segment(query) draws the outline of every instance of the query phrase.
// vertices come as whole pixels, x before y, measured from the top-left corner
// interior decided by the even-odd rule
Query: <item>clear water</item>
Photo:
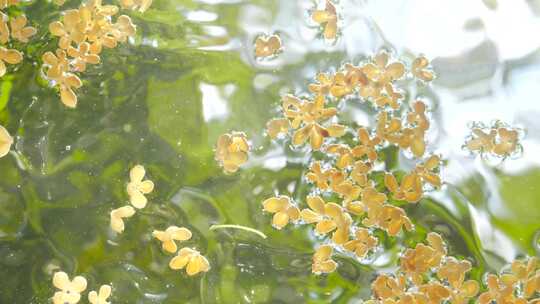
[[[86,72],[77,110],[69,110],[60,103],[54,91],[47,89],[33,62],[50,48],[46,27],[42,25],[25,62],[18,71],[2,79],[2,100],[9,96],[7,106],[0,111],[0,122],[16,137],[15,152],[0,160],[0,303],[46,303],[54,292],[50,274],[58,268],[86,276],[91,285],[113,282],[112,303],[351,303],[369,296],[369,285],[377,270],[395,266],[401,244],[418,241],[425,231],[437,231],[446,234],[453,255],[470,257],[475,266],[473,277],[479,278],[485,270],[496,270],[519,255],[540,255],[540,124],[539,120],[540,40],[535,34],[540,27],[540,4],[536,1],[500,0],[495,10],[488,8],[494,1],[361,0],[340,1],[342,34],[335,46],[323,42],[307,20],[312,1],[157,0],[146,14],[131,14],[139,32],[133,43],[103,53],[101,65]],[[294,151],[263,136],[266,122],[277,114],[282,93],[307,93],[307,84],[320,71],[332,71],[345,62],[358,62],[385,46],[404,56],[421,53],[433,59],[433,66],[439,76],[432,86],[409,94],[428,96],[435,128],[430,135],[431,145],[448,161],[443,173],[446,187],[406,210],[417,226],[417,233],[384,242],[386,249],[362,264],[349,257],[338,257],[339,271],[319,278],[311,274],[311,256],[317,240],[306,226],[276,232],[270,225],[270,216],[261,212],[261,202],[277,192],[295,197],[306,195],[307,187],[302,177],[309,159],[303,151]],[[523,156],[493,166],[461,150],[471,120],[490,122],[496,119],[527,129]],[[164,254],[149,232],[174,224],[188,227],[195,233],[192,243],[208,257],[213,269],[204,275],[191,278],[167,268],[170,256]],[[156,186],[148,208],[130,220],[126,231],[118,237],[109,230],[109,210],[126,204],[125,185],[130,167],[137,163],[144,164]],[[238,174],[226,177],[213,159],[213,149],[218,135],[234,130],[247,132],[254,149],[249,161]],[[280,32],[285,51],[272,61],[254,61],[252,43],[259,33]],[[26,5],[25,12],[37,26],[57,19],[60,13],[53,5],[38,1]],[[368,107],[352,105],[342,115],[344,120],[370,125],[374,118]],[[254,234],[233,230],[208,230],[212,224],[237,224],[259,229],[269,237],[264,240]],[[402,167],[407,168],[407,158],[400,157]],[[75,7],[78,3],[69,0],[65,7]]]

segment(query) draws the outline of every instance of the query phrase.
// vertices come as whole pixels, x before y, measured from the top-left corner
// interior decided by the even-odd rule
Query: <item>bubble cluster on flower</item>
[[[120,43],[126,42],[128,37],[133,37],[137,29],[128,15],[120,15],[113,20],[120,10],[116,5],[103,5],[101,0],[89,0],[80,5],[79,8],[63,11],[62,21],[54,21],[49,24],[49,30],[52,35],[59,38],[58,49],[54,52],[47,52],[42,56],[44,75],[59,91],[61,100],[66,107],[76,108],[78,100],[75,91],[83,85],[78,73],[85,72],[88,64],[100,64],[100,55],[104,48],[114,48]],[[140,4],[134,4],[130,7],[138,7],[146,9],[150,2],[146,1]]]
[[[276,55],[283,50],[281,38],[276,34],[271,35],[259,35],[255,40],[255,47],[254,49],[255,53],[255,57],[260,58],[271,57]]]
[[[250,149],[246,134],[242,132],[232,132],[230,133],[222,134],[218,139],[215,152],[215,158],[223,168],[224,172],[227,174],[231,174],[236,172],[242,164],[248,161],[248,153]]]
[[[466,149],[473,153],[477,153],[483,155],[489,155],[504,158],[513,156],[521,151],[521,146],[520,141],[521,137],[520,130],[516,128],[513,128],[500,121],[495,121],[489,126],[479,122],[475,122],[472,124],[471,133],[466,140],[464,147]]]

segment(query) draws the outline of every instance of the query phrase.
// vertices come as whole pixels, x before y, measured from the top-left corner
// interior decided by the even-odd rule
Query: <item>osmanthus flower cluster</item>
[[[52,35],[59,38],[58,49],[54,52],[46,52],[42,58],[45,77],[59,90],[61,100],[67,107],[75,108],[77,104],[77,96],[74,90],[83,86],[78,74],[83,73],[89,64],[94,65],[100,63],[100,55],[104,48],[115,48],[119,43],[126,42],[128,38],[135,35],[136,29],[129,16],[125,15],[116,16],[120,10],[116,5],[104,5],[101,0],[88,0],[80,5],[78,9],[64,10],[61,21],[55,21],[49,24],[49,30]],[[146,9],[146,4],[142,4]]]
[[[154,188],[154,183],[150,180],[144,180],[146,173],[145,168],[141,165],[135,165],[130,171],[130,182],[127,184],[126,189],[130,202],[132,206],[128,205],[112,210],[110,214],[110,225],[112,230],[118,233],[122,233],[125,228],[124,219],[131,217],[136,213],[136,209],[142,209],[147,206],[148,200],[145,195],[151,193]]]
[[[16,41],[20,43],[27,43],[32,36],[36,34],[37,30],[33,27],[27,25],[28,21],[25,15],[10,16],[3,10],[11,6],[16,5],[20,2],[18,0],[0,1],[0,77],[4,76],[7,72],[7,64],[13,65],[22,62],[23,58],[23,53],[13,47],[13,42]]]
[[[521,138],[520,129],[510,127],[506,124],[496,120],[491,126],[478,122],[473,123],[470,136],[467,138],[464,147],[468,150],[474,153],[478,153],[482,155],[489,155],[504,158],[513,156],[517,154],[521,151],[520,136]]]
[[[164,231],[154,230],[153,236],[161,242],[162,242],[162,249],[170,253],[176,253],[178,249],[177,255],[170,260],[169,267],[174,270],[186,269],[186,273],[190,276],[196,275],[201,272],[206,272],[210,270],[210,265],[207,259],[196,250],[188,247],[183,247],[179,251],[175,241],[186,241],[192,238],[192,232],[188,229],[184,227],[170,226]]]
[[[79,302],[81,298],[81,294],[87,289],[87,280],[82,276],[77,276],[70,280],[68,275],[65,272],[59,271],[53,275],[53,285],[59,290],[55,292],[52,298],[53,304],[74,304]],[[89,291],[88,298],[90,304],[111,304],[108,300],[112,292],[112,289],[110,285],[102,285],[98,291]]]
[[[424,195],[425,191],[440,187],[442,183],[439,173],[441,160],[439,156],[427,154],[426,134],[431,126],[427,106],[423,100],[415,100],[404,111],[400,110],[404,95],[397,82],[412,78],[424,83],[435,78],[426,58],[420,56],[414,60],[409,71],[404,63],[394,59],[384,50],[371,59],[357,66],[349,63],[333,74],[323,73],[318,74],[314,83],[309,84],[310,97],[301,98],[291,95],[283,95],[281,107],[283,117],[270,120],[267,124],[267,134],[272,138],[290,136],[292,145],[297,147],[304,146],[308,142],[311,150],[323,152],[312,155],[323,155],[321,159],[314,159],[305,177],[313,186],[313,194],[306,197],[305,202],[308,207],[300,211],[299,203],[286,196],[270,198],[263,202],[264,210],[274,214],[273,226],[279,230],[290,222],[313,225],[317,235],[328,240],[326,245],[341,252],[354,254],[358,259],[363,259],[378,246],[378,239],[372,234],[376,230],[382,230],[390,236],[397,236],[401,231],[415,228],[404,209],[395,205],[396,200],[416,204]],[[353,102],[350,97],[371,104],[378,112],[374,126],[360,126],[353,133],[355,140],[351,142],[346,135],[351,129],[337,122],[339,102]],[[391,145],[401,149],[418,161],[411,171],[404,174],[377,171],[384,163],[379,160],[383,149]],[[314,267],[314,272],[323,273],[336,267]],[[320,257],[331,253],[335,250],[321,249]],[[314,257],[314,263],[322,259]],[[374,177],[384,175],[383,179]]]
[[[418,243],[414,249],[410,248],[405,250],[401,257],[399,269],[392,274],[382,274],[377,277],[372,284],[372,299],[364,302],[369,304],[384,303],[442,303],[463,304],[467,303],[477,295],[480,289],[480,284],[474,280],[467,280],[467,275],[472,266],[471,262],[447,255],[446,245],[440,235],[432,232],[427,235],[427,244]]]

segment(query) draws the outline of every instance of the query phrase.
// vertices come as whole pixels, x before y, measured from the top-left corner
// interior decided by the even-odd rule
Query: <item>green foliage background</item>
[[[185,0],[158,0],[146,14],[129,13],[139,28],[135,42],[103,53],[101,64],[83,75],[84,87],[79,92],[79,107],[75,110],[64,108],[53,89],[48,88],[39,71],[41,53],[54,48],[55,40],[48,35],[46,24],[60,17],[59,8],[45,1],[34,1],[21,8],[40,32],[25,49],[25,61],[0,81],[0,122],[16,139],[12,154],[0,160],[0,303],[46,303],[53,293],[51,274],[58,267],[72,275],[80,274],[88,278],[91,290],[106,282],[113,285],[112,303],[309,303],[346,303],[369,296],[369,285],[376,271],[394,265],[401,246],[422,241],[429,230],[444,234],[454,255],[470,257],[475,266],[474,276],[479,279],[483,271],[497,269],[504,261],[482,248],[470,209],[489,211],[486,204],[492,194],[481,175],[476,175],[461,185],[449,185],[443,190],[455,208],[450,210],[431,198],[406,208],[418,229],[395,240],[381,239],[386,249],[375,256],[388,255],[382,264],[361,263],[348,256],[339,256],[340,270],[327,276],[317,277],[310,274],[311,254],[317,241],[307,227],[290,227],[281,232],[271,229],[269,216],[262,213],[260,203],[277,192],[290,195],[301,201],[308,191],[302,176],[306,169],[305,151],[293,151],[285,144],[272,143],[263,134],[266,121],[276,114],[282,89],[304,89],[309,79],[302,75],[302,67],[309,66],[322,70],[339,65],[343,54],[311,51],[301,63],[287,65],[279,70],[267,70],[253,65],[242,51],[209,51],[200,48],[228,42],[206,34],[203,24],[187,20],[184,13],[190,10],[207,10],[217,14],[217,19],[205,24],[223,26],[227,31],[229,41],[236,39],[246,46],[253,40],[245,34],[239,21],[242,6],[257,5],[275,15],[279,7],[275,1],[254,1],[214,5]],[[534,245],[536,232],[540,227],[540,169],[532,168],[521,176],[507,176],[494,169],[506,214],[504,219],[490,213],[491,225],[506,233],[520,253],[538,255]],[[151,237],[152,229],[163,229],[170,225],[187,226],[195,233],[189,243],[208,257],[212,267],[211,272],[191,278],[167,268],[170,258]],[[109,211],[127,203],[125,188],[129,169],[137,163],[144,164],[156,186],[148,207],[128,221],[126,232],[118,237],[109,230]],[[213,159],[213,146],[219,134],[233,130],[246,131],[256,148],[248,165],[235,175],[225,176]],[[201,84],[214,85],[222,91],[227,84],[236,88],[227,99],[229,114],[225,119],[204,121]],[[255,228],[270,236],[265,240],[245,232],[226,230],[208,231],[211,224],[237,224]],[[278,79],[262,90],[254,87],[255,77],[261,73],[271,74]],[[287,166],[278,170],[270,170],[262,164],[272,157],[286,157]],[[78,2],[68,1],[64,8],[76,7]]]

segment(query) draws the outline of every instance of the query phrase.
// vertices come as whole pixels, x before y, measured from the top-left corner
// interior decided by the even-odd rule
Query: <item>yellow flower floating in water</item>
[[[6,156],[9,152],[14,141],[13,139],[8,132],[3,126],[0,126],[0,158]]]
[[[210,265],[207,259],[198,252],[196,249],[186,248],[179,249],[178,255],[171,260],[169,264],[169,267],[174,270],[178,270],[186,268],[186,273],[190,276],[196,275],[201,272],[206,272],[210,270]]]
[[[186,228],[182,227],[170,226],[164,231],[154,230],[152,234],[155,238],[162,242],[162,248],[166,251],[174,254],[177,250],[177,246],[175,241],[185,241],[191,239],[192,235],[191,231]]]
[[[292,203],[291,199],[287,196],[281,195],[283,196],[273,197],[268,199],[263,202],[264,211],[271,213],[274,213],[272,224],[277,230],[281,229],[287,225],[291,221],[297,221],[300,217],[300,212],[298,208]]]
[[[303,209],[301,212],[301,217],[307,224],[316,223],[315,231],[320,235],[324,235],[335,230],[332,239],[336,244],[342,244],[348,240],[349,229],[352,222],[352,220],[348,214],[342,209],[342,207],[334,203],[325,203],[323,199],[319,196],[308,196],[306,199],[308,205],[311,209]]]
[[[133,207],[129,206],[125,206],[111,211],[110,216],[110,221],[111,229],[116,232],[118,233],[122,233],[124,231],[125,227],[124,220],[122,219],[131,217],[135,214],[135,210]]]
[[[154,188],[154,183],[149,180],[143,180],[146,174],[145,168],[140,165],[135,165],[130,171],[130,181],[127,185],[126,189],[128,194],[130,198],[130,203],[136,208],[141,209],[145,207],[148,201],[145,195],[151,193]]]
[[[111,286],[107,285],[102,285],[99,290],[99,293],[95,291],[91,291],[88,295],[88,299],[91,304],[109,304],[111,303],[106,300],[111,296],[112,290]]]
[[[501,122],[497,121],[490,128],[480,123],[473,123],[472,133],[467,140],[465,144],[465,148],[472,152],[477,152],[481,154],[488,154],[500,157],[507,157],[515,154],[521,149],[520,140],[520,135],[517,129],[512,128]]]
[[[231,132],[233,133],[221,135],[218,139],[216,149],[215,158],[220,164],[226,174],[231,174],[236,172],[242,164],[244,164],[248,159],[249,145],[246,134],[242,132]]]
[[[333,252],[333,247],[330,245],[321,245],[316,251],[313,256],[312,271],[313,273],[318,275],[324,273],[330,273],[334,271],[337,267],[337,263],[331,259]]]
[[[46,76],[51,83],[59,88],[61,100],[66,106],[73,108],[77,106],[77,97],[73,90],[82,86],[81,80],[72,72],[84,72],[87,64],[97,64],[101,61],[99,56],[103,47],[110,48],[116,47],[119,42],[126,42],[127,38],[135,35],[136,29],[129,16],[121,15],[113,23],[113,16],[117,15],[119,8],[114,5],[102,5],[101,0],[93,0],[81,4],[78,9],[65,10],[61,21],[54,21],[49,24],[49,31],[54,36],[59,37],[58,48],[55,53],[49,52],[43,56],[44,67],[48,70]],[[146,9],[151,2],[147,1],[142,2],[138,1],[132,5]]]
[[[268,35],[270,36],[264,35],[258,36],[255,41],[255,56],[258,58],[268,57],[273,56],[277,54],[282,51],[282,45],[281,38],[277,35]]]
[[[435,75],[434,74],[429,68],[429,64],[430,64],[429,60],[425,57],[423,56],[419,56],[414,60],[412,64],[411,73],[417,78],[424,81],[428,82],[433,80]]]
[[[56,272],[53,277],[53,285],[61,291],[56,291],[52,298],[53,304],[71,304],[78,303],[81,297],[81,293],[85,290],[87,286],[87,282],[85,278],[81,276],[76,276],[73,280],[69,280],[68,275],[64,272]]]
[[[336,39],[338,31],[337,24],[338,18],[335,6],[330,0],[326,0],[325,6],[324,10],[316,10],[312,12],[311,19],[323,27],[323,34],[324,38],[328,40],[332,40]]]

